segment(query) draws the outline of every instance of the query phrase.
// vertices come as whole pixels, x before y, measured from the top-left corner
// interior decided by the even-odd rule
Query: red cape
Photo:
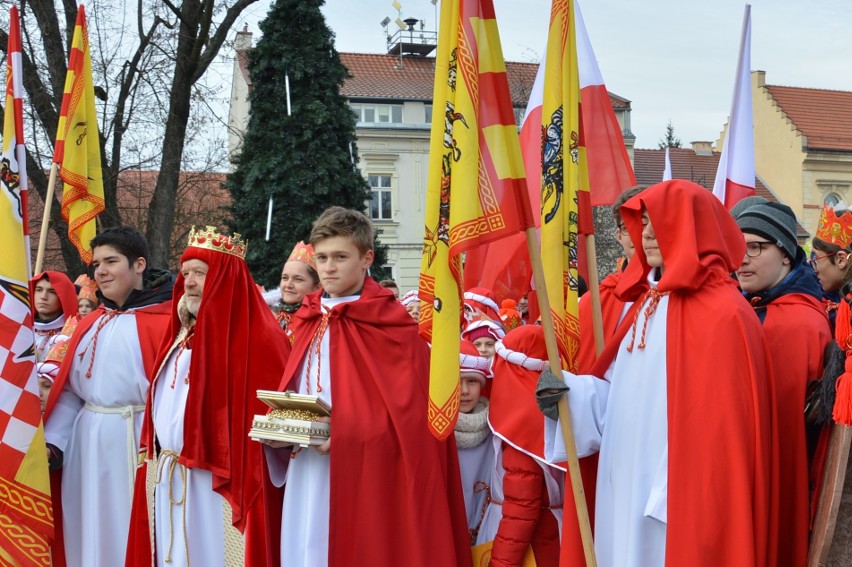
[[[773,427],[774,396],[762,330],[754,311],[735,286],[729,275],[740,264],[746,250],[742,234],[728,212],[709,191],[688,181],[676,180],[655,185],[628,201],[620,210],[633,242],[642,242],[642,212],[647,210],[665,265],[657,290],[669,293],[667,328],[668,436],[669,459],[666,566],[753,566],[776,565],[777,533],[777,437]],[[642,301],[650,269],[640,245],[615,291],[623,301]]]
[[[470,566],[471,558],[456,446],[452,435],[445,441],[436,440],[427,429],[427,406],[429,355],[427,344],[418,337],[417,325],[389,291],[367,277],[360,299],[334,307],[329,319],[331,369],[334,391],[331,427],[333,432],[330,456],[330,494],[329,567],[368,565],[375,567],[434,567]],[[312,339],[321,321],[321,291],[306,297],[306,305],[293,315],[299,327],[280,388],[293,390]]]
[[[807,383],[822,377],[824,348],[832,341],[827,315],[821,302],[813,297],[798,292],[781,296],[766,305],[766,315],[763,326],[767,341],[777,399],[780,472],[779,558],[779,565],[800,566],[807,562],[809,522],[809,486],[804,412]]]
[[[261,445],[248,438],[254,414],[265,414],[268,408],[255,397],[257,389],[275,389],[289,353],[289,341],[259,293],[244,261],[233,255],[189,246],[182,256],[181,263],[190,259],[200,259],[209,265],[197,321],[191,343],[193,354],[189,372],[190,389],[187,398],[184,420],[184,445],[178,461],[186,466],[210,471],[213,475],[213,489],[229,502],[231,508],[233,525],[246,535],[246,565],[268,565],[278,554],[278,547],[266,541],[266,523],[273,525],[280,520],[280,509],[267,518],[266,500],[261,495],[275,493],[264,473]],[[147,461],[137,474],[126,565],[150,565],[152,555],[145,484]],[[177,309],[184,292],[184,277],[179,273],[174,289],[169,331],[163,338],[154,368],[156,373],[167,360],[181,327]],[[142,448],[154,447],[152,407],[154,388],[150,388],[148,396],[141,440]]]

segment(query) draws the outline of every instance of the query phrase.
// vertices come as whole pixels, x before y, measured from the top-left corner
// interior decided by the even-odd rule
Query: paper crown
[[[309,244],[305,244],[302,240],[295,245],[295,246],[288,259],[288,261],[299,261],[307,264],[316,271],[316,266],[313,247]]]
[[[82,274],[73,282],[81,288],[78,294],[78,300],[83,299],[89,300],[94,304],[99,303],[96,294],[98,288],[97,283],[85,274]]]
[[[822,211],[819,221],[817,231],[815,237],[825,242],[833,244],[846,249],[852,242],[852,212],[845,210],[838,216],[835,210],[830,205],[825,205]]]
[[[247,247],[247,242],[243,240],[240,234],[236,233],[230,236],[219,233],[216,227],[212,226],[196,229],[194,225],[189,232],[188,246],[211,250],[229,254],[245,259]]]

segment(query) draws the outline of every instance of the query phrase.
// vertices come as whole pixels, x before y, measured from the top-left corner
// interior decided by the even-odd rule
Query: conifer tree
[[[355,116],[339,90],[348,73],[334,47],[334,37],[320,10],[324,0],[276,0],[261,25],[262,37],[252,51],[249,67],[253,90],[250,95],[250,117],[235,171],[228,176],[226,186],[233,197],[231,228],[249,240],[246,260],[257,282],[269,287],[278,284],[282,266],[296,242],[308,239],[313,221],[328,207],[334,205],[365,211],[371,195],[369,185],[357,168],[358,155],[355,140]],[[265,241],[269,196],[274,198],[270,241]],[[288,117],[285,77],[289,77],[291,113]],[[382,266],[384,250],[377,246],[375,266]]]
[[[670,119],[666,127],[666,133],[664,138],[660,139],[658,143],[658,149],[673,148],[681,148],[682,143],[679,137],[675,136],[674,132],[674,128],[671,121]]]

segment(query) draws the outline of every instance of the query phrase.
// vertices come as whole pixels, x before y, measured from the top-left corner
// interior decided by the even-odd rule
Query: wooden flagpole
[[[568,471],[577,512],[587,567],[597,567],[593,538],[579,464],[567,398],[564,394],[558,401],[559,420],[564,441],[568,465]],[[533,270],[533,274],[541,316],[541,320],[550,366],[553,372],[560,377],[562,368],[546,286],[540,250],[535,228],[528,228],[524,231]]]
[[[34,271],[34,275],[41,273],[44,257],[50,216],[55,189],[54,188],[58,172],[58,163],[53,162],[51,168],[49,177],[47,194],[45,199],[44,210],[39,239],[39,243]]]
[[[818,502],[808,556],[807,567],[825,567],[828,563],[828,558],[836,526],[844,486],[852,439],[852,427],[841,424],[834,424],[831,429],[829,445],[822,481],[822,490]]]
[[[595,349],[596,355],[600,355],[604,347],[603,327],[600,290],[600,285],[597,270],[596,245],[594,233],[586,236],[586,251],[589,281],[588,283],[590,295],[592,302],[593,332],[594,330]]]

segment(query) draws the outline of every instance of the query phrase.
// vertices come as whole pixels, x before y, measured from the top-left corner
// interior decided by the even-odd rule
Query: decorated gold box
[[[265,440],[280,441],[306,447],[310,445],[320,445],[329,439],[330,433],[330,425],[316,421],[320,417],[329,417],[331,409],[327,403],[316,396],[299,394],[291,391],[284,392],[264,390],[257,390],[257,397],[273,409],[266,415],[255,415],[249,437],[256,440]]]

